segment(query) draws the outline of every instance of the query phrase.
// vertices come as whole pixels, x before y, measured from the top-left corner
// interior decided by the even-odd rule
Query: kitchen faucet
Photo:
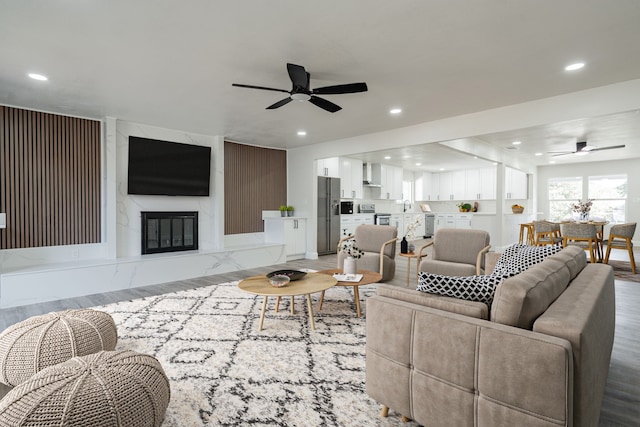
[[[409,200],[405,200],[403,203],[403,212],[407,212],[408,209],[411,209],[411,202]]]

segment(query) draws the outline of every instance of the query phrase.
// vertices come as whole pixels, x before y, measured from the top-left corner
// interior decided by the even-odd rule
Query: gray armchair
[[[450,276],[464,276],[479,275],[484,273],[485,254],[490,250],[490,238],[489,233],[483,230],[443,228],[437,231],[432,241],[421,247],[418,251],[418,271]],[[432,245],[433,249],[431,257],[426,257],[425,250]]]
[[[338,244],[337,268],[343,268],[344,259],[348,256],[340,251],[343,242],[350,239],[355,239],[355,246],[365,253],[357,262],[358,269],[379,272],[382,276],[382,281],[387,281],[393,279],[395,272],[395,258],[396,252],[397,230],[396,226],[389,226],[364,224],[358,226],[355,231],[354,235],[343,238]]]

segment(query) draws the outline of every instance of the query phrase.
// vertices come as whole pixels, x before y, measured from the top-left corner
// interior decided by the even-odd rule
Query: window
[[[625,222],[626,217],[625,213],[626,209],[627,189],[627,175],[617,175],[615,176],[600,176],[588,177],[588,198],[593,200],[593,204],[590,215],[594,217],[600,217],[612,223],[620,223]]]
[[[625,222],[626,217],[627,175],[609,175],[607,176],[573,177],[550,178],[548,182],[548,191],[550,215],[549,216],[552,221],[560,221],[576,218],[571,205],[580,200],[594,199],[590,214],[591,217],[598,217],[613,223]]]
[[[550,217],[550,221],[560,221],[568,219],[572,216],[572,212],[571,203],[582,199],[582,177],[564,177],[562,178],[550,178],[548,184],[548,190]]]

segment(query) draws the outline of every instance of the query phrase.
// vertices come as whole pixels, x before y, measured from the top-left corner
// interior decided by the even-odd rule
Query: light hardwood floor
[[[613,352],[599,424],[601,426],[640,426],[640,310],[640,283],[627,282],[616,280],[616,328]],[[335,268],[337,255],[327,255],[315,260],[298,260],[284,264],[238,271],[211,276],[204,280],[194,279],[87,296],[45,303],[0,310],[0,330],[32,316],[66,309],[90,307],[209,285],[213,281],[220,283],[238,280],[254,275],[265,274],[271,271],[286,268],[309,268],[318,270]],[[398,257],[396,261],[396,275],[389,284],[406,287],[407,259]],[[411,259],[411,287],[415,288],[416,261]],[[626,254],[618,255],[613,250],[611,258],[627,260]],[[0,398],[8,391],[8,387],[0,385]]]

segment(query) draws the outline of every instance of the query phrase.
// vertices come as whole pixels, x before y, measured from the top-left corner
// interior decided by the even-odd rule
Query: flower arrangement
[[[422,223],[422,219],[423,215],[416,217],[416,220],[406,226],[405,234],[406,240],[411,241],[416,239],[416,235],[415,235],[418,228]]]
[[[593,199],[589,199],[585,202],[579,201],[577,203],[573,203],[572,206],[574,212],[579,213],[582,215],[587,215],[590,211],[593,203],[592,202]]]
[[[579,214],[580,221],[581,220],[587,220],[593,203],[592,202],[593,199],[589,199],[585,202],[579,201],[577,203],[573,203],[572,205],[573,211]]]
[[[348,239],[343,242],[341,246],[341,252],[346,254],[349,258],[350,257],[358,259],[361,258],[365,253],[357,247],[355,239]]]
[[[471,204],[464,202],[466,203],[460,203],[456,205],[459,208],[460,212],[470,212],[472,208]]]

